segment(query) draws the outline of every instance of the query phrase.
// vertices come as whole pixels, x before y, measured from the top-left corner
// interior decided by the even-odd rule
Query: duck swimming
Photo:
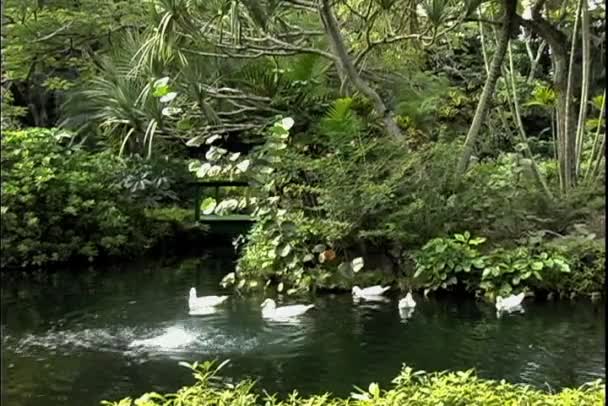
[[[267,297],[261,305],[262,311],[262,317],[269,319],[279,319],[283,320],[295,317],[302,315],[315,306],[313,305],[293,305],[277,307],[275,301]]]
[[[352,289],[352,294],[355,299],[374,300],[381,300],[384,293],[390,289],[390,287],[385,287],[378,285],[373,286],[361,289],[359,286],[354,286]]]
[[[411,309],[415,308],[416,304],[411,294],[411,292],[409,292],[406,296],[406,297],[401,299],[398,304],[398,308],[401,309]]]
[[[524,291],[517,295],[511,295],[505,298],[498,296],[496,299],[496,308],[498,312],[510,312],[521,309],[521,305],[525,295]]]
[[[191,311],[203,308],[207,308],[219,305],[228,299],[228,296],[207,296],[197,297],[196,288],[192,287],[189,292],[189,298],[188,302],[190,311]]]

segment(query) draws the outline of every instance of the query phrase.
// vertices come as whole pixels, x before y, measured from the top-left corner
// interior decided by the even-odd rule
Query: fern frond
[[[352,137],[360,133],[362,126],[361,122],[351,109],[353,100],[350,98],[342,98],[334,101],[334,105],[330,107],[320,123],[320,132],[333,137],[340,136],[345,136]]]

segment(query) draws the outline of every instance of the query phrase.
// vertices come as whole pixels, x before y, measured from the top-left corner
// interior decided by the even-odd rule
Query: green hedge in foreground
[[[259,395],[253,392],[254,384],[248,380],[235,385],[223,384],[217,374],[222,365],[214,369],[214,362],[207,362],[202,364],[185,365],[193,370],[196,383],[192,386],[183,388],[174,394],[147,393],[137,399],[126,398],[116,402],[101,402],[107,406],[179,406],[257,406],[382,406],[413,405],[474,406],[479,405],[498,406],[531,405],[580,406],[594,406],[605,405],[605,383],[598,381],[584,385],[577,389],[565,389],[558,393],[551,394],[527,386],[482,379],[475,376],[473,371],[430,373],[415,371],[405,366],[398,377],[393,380],[394,385],[393,389],[383,390],[375,383],[370,384],[368,390],[359,390],[346,399],[339,398],[326,394],[304,398],[294,392],[284,400],[278,400],[276,395]]]

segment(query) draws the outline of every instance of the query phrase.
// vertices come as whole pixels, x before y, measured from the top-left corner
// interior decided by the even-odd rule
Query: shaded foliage
[[[78,147],[68,147],[69,135],[55,130],[32,129],[25,131],[5,131],[2,136],[2,173],[1,177],[2,207],[2,268],[38,266],[80,258],[90,260],[99,256],[125,256],[137,254],[150,247],[167,231],[162,224],[150,220],[145,216],[144,208],[154,202],[167,198],[167,190],[157,180],[151,185],[143,182],[143,189],[135,187],[130,179],[137,174],[128,163],[109,152],[92,154]]]

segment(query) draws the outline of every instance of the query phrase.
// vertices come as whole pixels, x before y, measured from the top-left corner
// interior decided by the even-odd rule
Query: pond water
[[[150,391],[172,391],[193,382],[190,371],[178,365],[179,361],[231,359],[222,375],[235,379],[248,377],[258,379],[261,388],[285,394],[295,389],[304,394],[328,392],[347,396],[355,385],[366,387],[372,380],[387,387],[404,364],[426,371],[475,368],[480,376],[553,388],[578,385],[605,375],[605,312],[603,304],[593,305],[587,301],[558,303],[525,303],[526,312],[497,319],[493,306],[468,300],[426,300],[416,295],[417,308],[408,321],[401,320],[394,295],[385,303],[354,305],[350,295],[324,295],[313,300],[316,307],[295,324],[280,324],[263,321],[259,307],[263,297],[233,297],[213,315],[188,317],[187,296],[190,286],[197,286],[199,296],[224,292],[217,284],[224,274],[232,270],[232,259],[209,257],[195,265],[190,261],[172,264],[142,263],[110,268],[58,272],[37,277],[3,278],[1,301],[2,307],[2,404],[15,406],[54,405],[96,405],[101,399],[113,400]]]

